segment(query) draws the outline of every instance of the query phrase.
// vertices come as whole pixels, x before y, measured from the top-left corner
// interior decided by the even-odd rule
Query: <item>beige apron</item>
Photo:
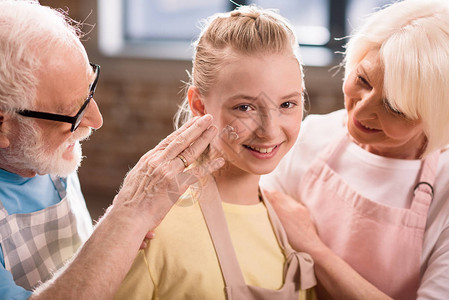
[[[286,234],[282,227],[280,222],[274,211],[268,201],[262,196],[263,201],[266,207],[277,238],[286,258],[284,266],[284,285],[278,290],[272,290],[259,287],[246,285],[242,272],[239,265],[228,229],[219,194],[214,179],[210,178],[203,188],[201,193],[201,197],[199,203],[207,225],[214,246],[224,279],[225,285],[225,292],[227,300],[243,299],[248,300],[255,299],[262,300],[299,299],[299,290],[304,290],[313,287],[316,283],[313,267],[313,262],[310,256],[305,253],[299,253],[292,250],[288,243]]]
[[[299,187],[301,200],[308,208],[316,224],[319,235],[323,242],[363,277],[389,296],[398,299],[416,299],[420,280],[420,267],[424,234],[428,211],[433,195],[433,187],[438,161],[439,151],[432,154],[423,160],[419,178],[415,185],[409,188],[414,188],[414,197],[410,208],[390,207],[370,200],[357,193],[327,164],[334,156],[338,154],[349,141],[349,137],[346,135],[333,143],[319,155],[304,175]]]
[[[2,248],[5,262],[5,269],[10,271],[16,284],[28,290],[32,289],[49,279],[55,271],[61,267],[66,260],[70,258],[87,238],[87,232],[79,232],[78,228],[86,227],[87,229],[91,228],[90,218],[84,206],[77,206],[73,201],[85,201],[81,199],[76,199],[78,193],[71,188],[65,189],[60,178],[52,177],[53,182],[62,200],[54,205],[32,213],[9,215],[0,200],[0,244]],[[86,224],[77,224],[77,222],[85,222]],[[73,211],[75,206],[78,211]]]

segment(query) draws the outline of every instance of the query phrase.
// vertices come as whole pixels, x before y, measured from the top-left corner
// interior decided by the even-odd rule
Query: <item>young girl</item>
[[[298,44],[292,29],[285,19],[272,11],[259,9],[253,6],[243,6],[232,12],[210,17],[197,42],[192,73],[186,100],[177,117],[180,123],[193,116],[211,114],[220,133],[211,144],[203,159],[220,156],[226,160],[226,166],[187,191],[169,213],[157,229],[156,236],[150,243],[149,247],[139,253],[115,299],[305,299],[316,282],[313,273],[313,262],[307,254],[294,252],[288,244],[283,230],[269,203],[265,201],[258,186],[260,175],[271,172],[295,142],[300,128],[303,106],[303,77],[301,64],[297,54]]]

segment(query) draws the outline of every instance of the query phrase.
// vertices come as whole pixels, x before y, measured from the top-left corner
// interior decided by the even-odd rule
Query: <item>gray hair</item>
[[[53,49],[60,46],[77,47],[81,33],[79,25],[68,17],[64,12],[40,5],[37,1],[7,1],[0,1],[0,110],[11,112],[16,109],[33,109],[36,96],[36,89],[38,84],[37,71],[41,68],[42,60],[49,57]]]
[[[424,133],[428,140],[424,156],[435,150],[443,148],[449,144],[449,19],[449,0],[405,0],[391,5],[371,15],[366,22],[355,34],[348,43],[345,58],[346,77],[371,49],[378,50],[384,67],[384,93],[392,107],[404,113],[408,118],[422,121]]]

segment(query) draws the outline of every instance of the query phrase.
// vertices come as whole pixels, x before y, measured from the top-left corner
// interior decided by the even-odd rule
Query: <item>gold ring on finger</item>
[[[186,159],[182,154],[178,154],[177,156],[183,163],[185,168],[187,168],[189,165]]]

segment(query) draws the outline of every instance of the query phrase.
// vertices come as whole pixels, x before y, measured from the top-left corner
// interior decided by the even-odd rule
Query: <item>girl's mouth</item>
[[[263,148],[257,147],[255,147],[244,145],[245,147],[250,149],[254,151],[256,151],[260,153],[270,153],[277,147],[278,147],[277,145],[272,147]]]
[[[247,149],[251,155],[252,155],[258,159],[270,159],[274,157],[278,151],[279,149],[281,144],[278,144],[274,146],[267,146],[263,147],[255,146],[243,145],[245,149]]]

